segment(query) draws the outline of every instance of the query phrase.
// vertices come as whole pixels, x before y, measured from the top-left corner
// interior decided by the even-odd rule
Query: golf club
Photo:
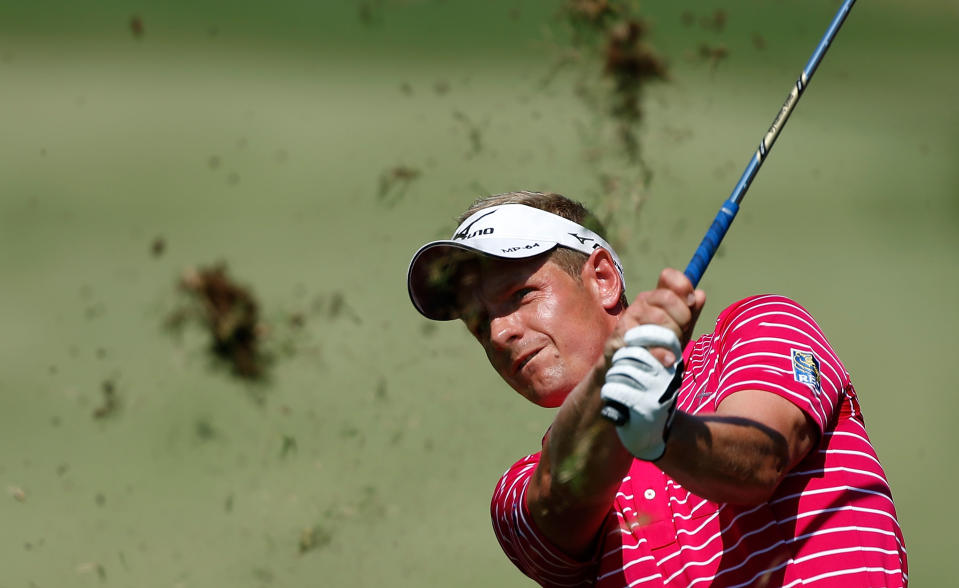
[[[691,282],[696,287],[739,210],[739,206],[745,194],[784,126],[856,0],[845,0],[839,9],[775,118],[759,145],[729,197],[722,205],[684,272]],[[628,408],[620,404],[606,401],[600,414],[617,425],[625,424],[629,417]],[[677,368],[677,373],[681,374],[683,367],[681,361]],[[670,391],[679,384],[674,379],[674,384],[670,385]]]

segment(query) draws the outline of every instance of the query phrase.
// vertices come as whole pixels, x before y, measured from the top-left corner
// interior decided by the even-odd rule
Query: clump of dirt
[[[410,186],[420,177],[422,172],[418,169],[410,166],[402,165],[397,165],[382,172],[379,177],[379,187],[377,193],[377,201],[382,205],[391,208],[404,198]]]
[[[150,250],[153,257],[157,258],[161,257],[164,253],[166,249],[166,241],[162,236],[158,236],[152,241],[151,245]]]
[[[333,538],[331,531],[319,524],[313,526],[304,528],[300,532],[298,544],[298,553],[301,555],[314,550],[321,549],[330,544]]]
[[[312,308],[314,312],[328,319],[336,319],[340,317],[348,318],[352,322],[357,325],[363,324],[362,318],[357,310],[348,303],[344,294],[340,291],[334,291],[329,294],[320,294],[315,297],[312,304]]]
[[[754,32],[751,37],[752,44],[756,49],[760,51],[765,50],[767,44],[765,39],[759,32]]]
[[[725,45],[720,44],[715,46],[711,46],[705,43],[701,43],[698,49],[698,56],[704,61],[710,64],[712,69],[715,70],[719,63],[728,57],[729,52]]]
[[[613,99],[611,111],[612,116],[620,122],[620,137],[631,160],[638,161],[640,157],[640,149],[637,127],[644,117],[641,105],[642,91],[652,81],[664,80],[668,79],[666,63],[655,53],[645,40],[647,33],[647,25],[642,19],[628,19],[611,26],[606,35],[605,58],[604,72],[613,79]]]
[[[703,29],[721,33],[724,29],[727,21],[727,14],[723,9],[718,9],[711,15],[701,18],[700,24]]]
[[[567,5],[566,10],[571,20],[602,26],[605,22],[619,14],[620,8],[617,3],[611,2],[608,0],[570,0]]]
[[[556,65],[543,83],[544,87],[558,77],[559,69],[575,66],[578,74],[573,89],[597,120],[578,126],[584,157],[597,181],[595,190],[587,192],[586,200],[590,200],[614,247],[625,247],[632,223],[621,219],[637,219],[652,178],[652,172],[642,153],[641,130],[644,122],[646,94],[652,85],[669,80],[669,66],[650,43],[650,25],[638,12],[638,2],[627,0],[567,0],[560,13],[570,28],[570,45],[564,49]]]
[[[210,351],[217,360],[230,366],[232,373],[241,378],[251,380],[264,379],[269,360],[261,350],[261,342],[266,330],[259,317],[259,305],[251,291],[235,282],[228,274],[226,265],[222,262],[209,267],[187,270],[179,281],[179,289],[188,295],[188,303],[173,312],[166,323],[172,328],[179,328],[192,319],[198,319],[211,337]]]
[[[139,40],[143,37],[145,30],[143,20],[139,15],[132,15],[129,21],[129,26],[131,33],[135,39]]]
[[[601,67],[602,75],[611,81],[607,98],[599,101],[607,104],[606,110],[617,124],[619,137],[631,163],[642,163],[639,149],[638,128],[643,118],[642,100],[644,91],[651,83],[668,79],[668,66],[648,42],[649,25],[638,15],[634,3],[614,0],[570,0],[564,9],[573,31],[572,45],[587,61]]]
[[[479,124],[470,119],[464,112],[458,110],[453,112],[453,117],[456,121],[464,126],[467,131],[470,144],[470,150],[466,156],[467,160],[483,151],[483,137],[482,132],[486,122]]]
[[[120,402],[115,385],[112,380],[105,380],[102,385],[101,389],[103,398],[102,404],[95,408],[92,414],[94,419],[103,419],[108,418],[116,414],[120,407]]]
[[[383,0],[363,0],[357,6],[357,16],[360,22],[366,26],[372,26],[381,24],[383,20]]]

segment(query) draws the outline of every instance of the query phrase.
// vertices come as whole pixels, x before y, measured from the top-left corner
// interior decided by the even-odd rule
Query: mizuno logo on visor
[[[452,239],[455,240],[461,240],[470,238],[482,234],[492,234],[494,230],[493,228],[484,229],[473,234],[470,234],[470,228],[484,218],[496,212],[496,210],[493,210],[477,218],[467,225],[460,231],[455,234]]]

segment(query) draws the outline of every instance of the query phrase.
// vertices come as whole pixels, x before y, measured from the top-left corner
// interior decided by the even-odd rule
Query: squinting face
[[[528,259],[515,260],[483,259],[464,272],[459,291],[459,302],[462,320],[483,347],[492,366],[509,385],[535,404],[546,407],[559,406],[567,395],[588,373],[603,350],[604,344],[615,323],[601,303],[598,292],[588,283],[575,279],[544,255]]]

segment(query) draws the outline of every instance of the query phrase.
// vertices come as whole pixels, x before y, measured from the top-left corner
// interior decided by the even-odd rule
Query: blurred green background
[[[536,449],[552,413],[528,406],[496,379],[480,350],[457,324],[431,324],[412,311],[405,289],[406,263],[421,242],[450,234],[454,216],[477,196],[516,189],[554,190],[596,205],[603,197],[595,163],[606,122],[576,94],[592,62],[557,68],[570,47],[561,2],[502,0],[229,3],[197,2],[2,3],[0,13],[0,449],[0,588],[68,586],[529,586],[501,553],[489,526],[488,501],[498,477],[514,460]],[[875,445],[891,482],[908,548],[914,586],[943,586],[952,583],[951,540],[958,518],[949,505],[959,434],[952,418],[959,408],[950,366],[956,355],[959,219],[959,81],[957,77],[959,3],[875,0],[858,3],[751,190],[735,226],[701,284],[710,296],[700,332],[726,304],[752,293],[790,294],[815,314],[853,375]],[[839,5],[833,0],[735,0],[684,5],[648,1],[639,7],[650,25],[650,42],[669,63],[671,79],[646,93],[642,146],[652,176],[639,213],[618,218],[631,295],[652,284],[664,264],[683,268]],[[176,283],[183,270],[221,260],[259,298],[277,358],[268,383],[253,387],[210,365],[207,336],[197,327],[173,337],[162,324],[179,302]],[[120,410],[98,420],[105,381],[114,385]],[[699,56],[701,44],[726,47],[729,57],[714,63]],[[724,27],[702,25],[717,10],[725,11]],[[629,173],[612,155],[608,166]]]

